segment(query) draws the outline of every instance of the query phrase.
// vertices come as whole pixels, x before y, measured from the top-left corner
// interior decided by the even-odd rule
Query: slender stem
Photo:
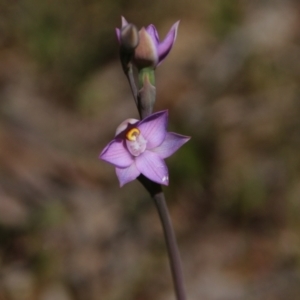
[[[134,53],[134,50],[129,52],[124,49],[125,48],[120,47],[120,58],[122,66],[123,71],[129,83],[132,93],[134,99],[137,106],[138,106],[138,91],[135,82],[133,71],[132,62],[131,64],[131,59]]]
[[[156,89],[154,85],[154,72],[152,69],[148,70],[141,69],[139,76],[139,87],[140,89],[138,93],[138,104],[137,106],[141,119],[143,119],[148,116],[152,114],[155,101],[156,97]]]
[[[176,296],[176,300],[186,300],[185,287],[184,289],[183,273],[182,269],[180,256],[178,247],[171,220],[166,203],[164,194],[162,190],[161,185],[153,182],[147,178],[142,175],[138,177],[139,180],[149,192],[153,198],[159,214],[163,229],[166,242],[167,249],[173,280]]]
[[[125,74],[127,78],[133,95],[136,105],[138,106],[138,93],[134,78],[132,66],[131,65],[128,69],[128,70]]]
[[[177,300],[186,300],[180,256],[174,232],[166,203],[164,194],[160,185],[150,180],[143,175],[139,175],[138,179],[148,191],[154,200],[155,204],[157,208],[162,225],[166,242],[175,291]],[[156,92],[154,80],[154,70],[140,70],[140,90],[138,91],[135,83],[131,60],[134,53],[134,49],[130,49],[129,53],[125,48],[120,47],[120,56],[123,70],[129,82],[133,96],[139,112],[141,119],[145,118],[152,113],[156,96]]]
[[[178,300],[184,300],[186,299],[183,279],[183,275],[181,263],[180,256],[176,239],[171,221],[163,192],[157,194],[153,197],[160,217],[164,232],[170,262],[171,268],[176,294]]]

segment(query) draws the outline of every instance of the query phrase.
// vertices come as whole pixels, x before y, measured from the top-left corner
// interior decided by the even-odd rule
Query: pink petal
[[[126,19],[124,18],[126,17],[121,16],[121,21],[122,25],[121,28],[126,27],[124,26],[128,25],[128,23]]]
[[[123,168],[129,166],[134,162],[133,158],[124,145],[123,140],[120,140],[114,139],[107,145],[100,155],[99,158],[112,164],[117,167]]]
[[[159,64],[164,60],[172,48],[174,43],[176,39],[178,26],[180,21],[177,21],[172,27],[165,38],[158,46],[158,52],[159,60]]]
[[[138,122],[139,122],[139,120],[131,118],[127,119],[120,124],[117,128],[115,133],[115,137],[127,129],[128,129],[128,126],[132,125]]]
[[[170,156],[174,153],[184,144],[191,138],[189,137],[171,132],[167,132],[167,133],[164,140],[162,144],[155,148],[150,151],[157,153],[162,159],[164,159]]]
[[[146,65],[145,66],[149,67],[149,64],[155,66],[157,65],[158,61],[157,43],[156,42],[152,37],[146,30],[143,26],[139,31],[139,43],[135,50],[134,58],[135,62],[140,66],[138,67],[144,67],[144,63]]]
[[[120,186],[121,187],[125,184],[136,179],[140,174],[140,173],[135,164],[134,162],[133,164],[126,168],[116,168],[116,173],[119,180]]]
[[[143,136],[147,141],[147,149],[151,149],[156,147],[160,145],[163,141],[165,137],[166,133],[166,129],[168,120],[168,112],[166,109],[165,111],[161,111],[153,114],[141,121],[137,126],[141,132]]]
[[[163,159],[160,158],[159,155],[150,151],[146,150],[144,153],[137,157],[135,161],[137,169],[145,176],[149,179],[160,184],[167,185],[168,185],[169,181],[168,174],[168,170],[166,165]]]
[[[119,28],[115,28],[116,35],[119,43],[120,43],[120,29]]]
[[[121,24],[121,29],[127,25],[128,25],[128,23],[126,19],[122,16],[121,17],[121,22],[122,26]],[[119,28],[115,28],[116,35],[119,42],[120,44],[120,36],[121,30]]]
[[[151,37],[154,42],[155,42],[156,46],[159,44],[159,38],[158,33],[155,26],[152,24],[150,24],[146,29],[146,30]]]

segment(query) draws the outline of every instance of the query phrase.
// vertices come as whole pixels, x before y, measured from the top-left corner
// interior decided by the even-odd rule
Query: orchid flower
[[[178,20],[171,28],[162,42],[160,42],[158,33],[154,25],[150,24],[147,28],[143,27],[139,30],[139,42],[135,50],[133,61],[138,69],[141,69],[147,67],[152,67],[154,68],[160,64],[164,60],[171,50],[176,39],[178,26],[180,25]],[[129,24],[123,16],[122,18],[122,25],[121,29],[116,28],[117,37],[120,43],[122,43],[122,30],[126,29],[127,25]]]
[[[168,119],[168,111],[161,111],[151,115],[140,121],[135,119],[128,119],[120,124],[116,131],[116,136],[105,148],[100,155],[99,158],[110,163],[116,167],[116,173],[121,187],[125,184],[135,179],[141,174],[153,181],[160,184],[168,185],[169,181],[168,170],[164,159],[170,156],[180,148],[185,143],[191,138],[186,136],[166,131]]]

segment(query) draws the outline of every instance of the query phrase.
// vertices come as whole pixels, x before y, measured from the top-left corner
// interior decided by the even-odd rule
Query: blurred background
[[[257,1],[235,0],[142,1],[76,0],[1,0],[0,5],[0,300],[127,300],[174,299],[172,282],[160,223],[153,203],[139,182],[133,182],[120,189],[113,167],[99,160],[99,153],[112,138],[116,128],[125,118],[138,116],[127,82],[120,67],[115,27],[120,27],[122,15],[139,27],[154,23],[162,39],[176,20],[181,20],[176,43],[169,56],[157,70],[157,100],[155,110],[169,109],[170,117],[169,130],[192,136],[191,140],[167,161],[170,173],[170,185],[165,191],[181,254],[189,300],[294,300],[300,298],[300,98],[300,5],[298,0],[269,0]]]

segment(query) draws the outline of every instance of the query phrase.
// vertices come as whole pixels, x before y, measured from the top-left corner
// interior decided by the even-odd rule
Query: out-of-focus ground
[[[169,109],[170,119],[169,130],[192,136],[191,141],[167,161],[170,173],[170,186],[165,190],[181,253],[189,300],[300,300],[300,5],[298,0],[266,1],[210,0],[172,1],[115,1],[5,0],[0,2],[0,300],[127,300],[174,299],[171,279],[161,227],[152,201],[138,182],[133,182],[120,189],[112,166],[98,160],[99,153],[112,138],[116,127],[127,117],[138,117],[125,77],[121,71],[114,28],[120,25],[120,15],[139,26],[155,23],[162,38],[174,22],[181,20],[176,44],[167,59],[157,70],[157,97],[156,110]]]

